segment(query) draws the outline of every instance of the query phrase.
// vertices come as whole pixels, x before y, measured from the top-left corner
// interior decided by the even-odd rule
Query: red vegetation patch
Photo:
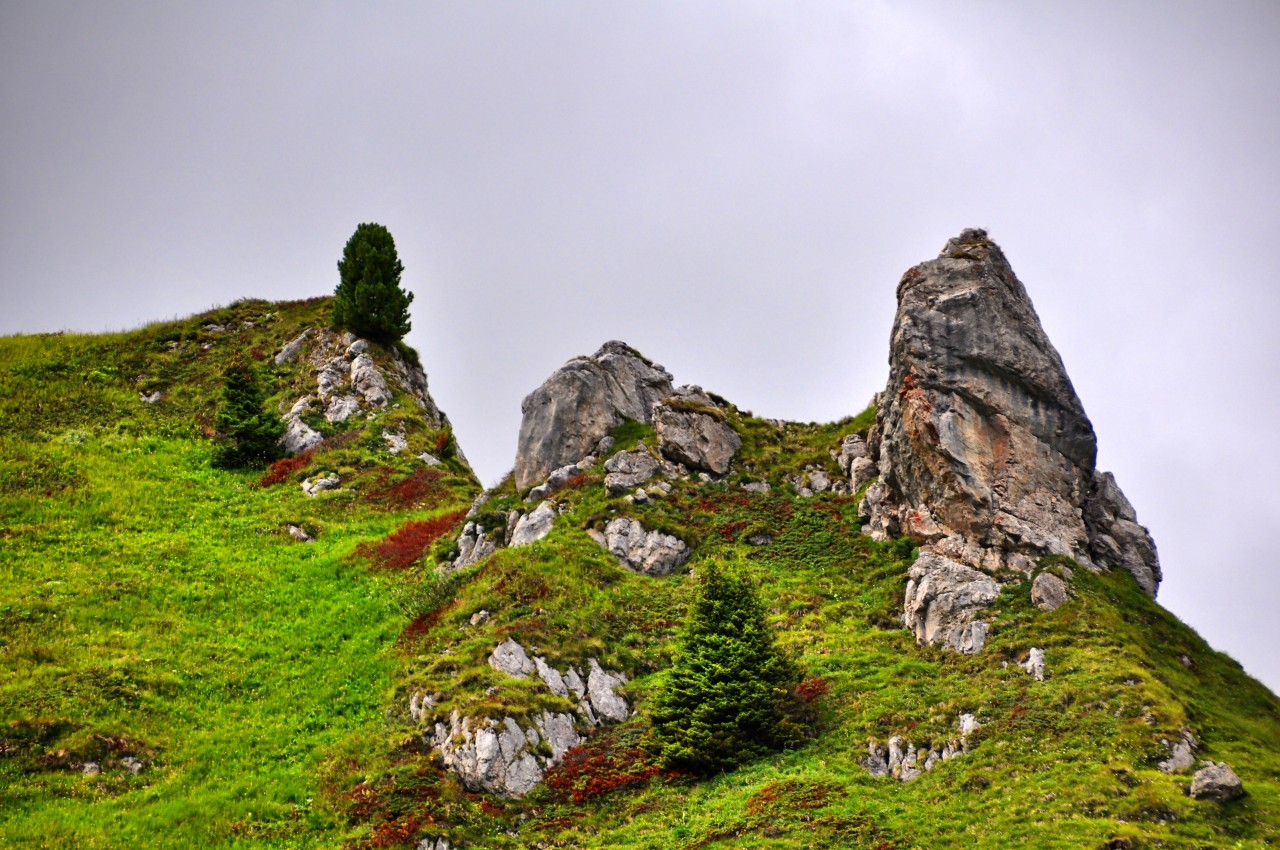
[[[570,750],[561,763],[548,771],[546,777],[547,786],[578,804],[603,796],[618,790],[635,787],[656,776],[672,778],[679,776],[678,772],[663,769],[653,761],[648,753],[636,746],[618,741],[606,733],[593,738],[583,745]]]
[[[817,809],[826,806],[832,794],[832,789],[822,785],[810,785],[797,781],[785,781],[768,784],[748,800],[746,809],[748,814],[755,815],[766,814],[784,816],[797,809]]]
[[[744,521],[729,522],[717,527],[716,531],[725,541],[733,541],[746,527],[747,523]]]
[[[830,682],[822,677],[811,677],[798,684],[793,691],[796,699],[806,703],[812,703],[826,694],[830,691]]]
[[[447,490],[443,484],[444,473],[438,470],[425,468],[416,470],[405,477],[394,478],[395,470],[384,466],[377,473],[376,479],[365,493],[365,500],[388,509],[399,509],[412,507],[425,502],[437,501],[447,495]]]
[[[269,487],[287,481],[296,473],[311,463],[314,453],[314,449],[309,449],[295,456],[281,459],[272,463],[256,485],[260,488]]]
[[[429,546],[446,533],[455,528],[466,515],[466,510],[458,510],[429,520],[409,522],[376,544],[365,543],[358,547],[357,553],[371,560],[376,568],[387,570],[405,570],[419,559]]]

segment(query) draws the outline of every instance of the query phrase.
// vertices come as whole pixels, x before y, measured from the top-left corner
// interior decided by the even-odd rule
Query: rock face
[[[908,270],[898,286],[898,306],[891,339],[890,375],[868,443],[881,477],[868,490],[861,509],[870,533],[881,539],[907,534],[925,551],[934,551],[974,569],[993,572],[1006,568],[1027,572],[1038,556],[1064,555],[1086,565],[1128,568],[1143,588],[1154,595],[1161,576],[1154,545],[1109,475],[1095,471],[1095,434],[1055,349],[1046,337],[1025,290],[999,248],[982,230],[967,230],[947,243],[939,257]]]
[[[1194,774],[1189,791],[1190,796],[1196,799],[1202,799],[1220,802],[1226,802],[1242,797],[1245,793],[1241,780],[1226,763],[1208,763]]]
[[[661,367],[650,362],[624,343],[611,341],[590,357],[579,357],[568,361],[522,402],[522,417],[515,467],[516,484],[521,491],[545,479],[553,470],[575,462],[589,454],[611,429],[627,420],[650,422],[652,406],[672,393],[672,376]]]
[[[679,394],[654,406],[652,416],[660,450],[665,457],[690,468],[718,475],[728,472],[731,460],[741,446],[741,438],[728,423],[723,412],[696,387],[682,388]]]

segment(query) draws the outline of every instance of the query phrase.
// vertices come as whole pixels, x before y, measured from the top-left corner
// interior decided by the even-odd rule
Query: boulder
[[[1221,802],[1227,802],[1244,796],[1245,792],[1241,780],[1226,763],[1215,763],[1209,762],[1193,775],[1189,793],[1192,798]]]
[[[904,604],[904,622],[922,645],[940,643],[965,654],[979,653],[985,642],[987,623],[977,618],[978,614],[996,599],[1000,586],[989,576],[970,567],[929,552],[922,552],[910,569]]]
[[[849,434],[842,439],[840,449],[837,456],[837,461],[842,472],[846,475],[850,475],[853,461],[860,458],[869,460],[869,452],[866,440],[861,434]]]
[[[723,412],[706,398],[687,395],[673,397],[655,405],[652,414],[659,449],[664,456],[674,462],[683,464],[692,469],[718,475],[727,473],[733,458],[742,444],[741,438],[727,421]]]
[[[595,538],[628,569],[648,575],[657,576],[667,575],[680,567],[692,553],[687,544],[675,537],[655,530],[646,530],[638,520],[620,517],[609,521],[602,536]]]
[[[605,463],[604,468],[606,472],[604,483],[609,495],[615,496],[648,482],[660,469],[660,462],[651,455],[642,442],[634,450],[618,452]]]
[[[849,473],[851,490],[855,493],[878,475],[878,469],[873,461],[866,457],[856,457],[851,460]]]
[[[1031,598],[1034,605],[1042,611],[1051,611],[1055,610],[1067,601],[1067,584],[1062,578],[1052,573],[1045,572],[1036,576],[1031,586]]]
[[[521,798],[543,780],[546,769],[559,763],[567,751],[581,742],[571,714],[542,711],[527,728],[522,728],[514,718],[506,717],[500,721],[462,716],[454,710],[448,724],[436,722],[428,740],[440,753],[445,767],[454,771],[470,791],[484,791],[508,798]],[[547,754],[538,747],[544,740],[551,753]]]
[[[592,658],[589,663],[589,672],[587,682],[587,694],[595,713],[602,721],[619,722],[626,720],[629,715],[629,709],[625,700],[613,690],[627,682],[626,677],[619,673],[608,673],[601,668],[596,659]]]
[[[622,342],[610,341],[590,357],[579,357],[568,361],[522,402],[522,421],[519,434],[515,470],[516,486],[524,490],[545,479],[551,471],[576,461],[589,454],[612,429],[627,420],[650,422],[653,404],[672,393],[671,375]]]
[[[978,555],[969,567],[1000,569],[1015,554],[1028,559],[1055,553],[1088,564],[1105,552],[1100,561],[1129,569],[1153,596],[1160,578],[1154,547],[1121,502],[1113,480],[1095,470],[1096,435],[1057,353],[1044,332],[1028,296],[999,247],[981,230],[967,230],[947,243],[938,258],[910,268],[898,286],[898,306],[891,337],[890,375],[868,443],[870,456],[878,460],[880,490],[862,503],[870,533],[884,540],[924,528],[936,529],[940,539],[958,537]]]
[[[324,414],[326,420],[333,423],[345,421],[360,411],[359,401],[352,395],[335,396],[331,397],[325,409]]]
[[[513,529],[508,545],[514,547],[528,545],[546,536],[552,529],[557,513],[555,503],[549,500],[543,502],[533,511],[520,517]]]
[[[451,568],[456,570],[478,562],[491,555],[497,550],[497,544],[487,532],[484,527],[473,522],[467,522],[458,541],[459,555],[451,564]]]

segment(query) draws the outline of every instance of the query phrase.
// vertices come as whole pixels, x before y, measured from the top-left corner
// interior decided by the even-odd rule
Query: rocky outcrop
[[[1153,595],[1161,577],[1154,549],[1109,476],[1095,471],[1095,434],[1055,349],[1046,337],[1025,290],[999,248],[982,230],[967,230],[947,244],[938,258],[909,269],[900,282],[890,356],[890,377],[870,439],[871,454],[878,458],[879,490],[863,508],[871,533],[883,537],[907,534],[926,548],[950,537],[950,552],[977,569],[1025,568],[1025,559],[1051,554],[1064,555],[1083,563],[1128,568]]]
[[[616,496],[645,483],[658,473],[661,467],[659,460],[653,456],[642,441],[634,450],[618,452],[606,462],[604,468],[606,473],[604,484],[610,496]]]
[[[543,780],[547,768],[559,763],[567,751],[582,742],[570,714],[543,711],[525,728],[510,716],[501,720],[472,718],[453,711],[448,723],[436,722],[427,741],[440,753],[444,767],[454,771],[465,786],[472,791],[485,791],[509,798],[523,797]],[[550,755],[539,746],[545,741]]]
[[[867,746],[868,753],[862,763],[873,777],[891,777],[907,782],[934,768],[938,764],[958,757],[969,751],[968,736],[981,727],[974,714],[961,714],[957,724],[959,736],[921,753],[912,742],[899,735],[892,736],[886,745],[880,745],[875,738],[869,738]]]
[[[1229,802],[1245,795],[1242,781],[1226,763],[1215,763],[1209,762],[1193,775],[1189,793],[1192,798],[1221,802]]]
[[[341,482],[339,476],[333,473],[307,478],[301,483],[301,487],[304,493],[309,496],[314,497],[320,493],[338,488]]]
[[[583,458],[615,427],[627,420],[650,422],[652,406],[672,393],[672,377],[662,367],[652,363],[624,343],[611,340],[590,357],[575,357],[555,372],[537,389],[523,400],[515,470],[516,486],[523,490],[545,479],[554,470]]]
[[[438,750],[445,766],[453,770],[471,791],[485,791],[509,798],[522,797],[543,780],[547,769],[559,763],[568,751],[584,741],[572,713],[543,711],[522,726],[515,718],[472,718],[453,711],[448,722],[435,722],[426,740]],[[496,647],[488,659],[490,667],[512,677],[526,679],[537,675],[551,692],[576,704],[576,711],[583,721],[595,727],[603,722],[621,722],[629,717],[629,707],[624,698],[614,691],[628,680],[622,673],[605,671],[593,657],[589,662],[587,679],[572,665],[564,673],[551,666],[542,655],[531,657],[523,646],[509,637]],[[410,702],[410,712],[416,723],[435,699],[415,693]]]
[[[529,513],[519,517],[510,536],[508,547],[518,547],[530,544],[545,537],[552,529],[557,513],[555,502],[547,500],[542,502],[536,509]]]
[[[1161,741],[1170,749],[1170,758],[1160,761],[1157,766],[1160,770],[1169,773],[1183,773],[1191,769],[1195,763],[1194,754],[1199,745],[1189,730],[1183,730],[1182,738],[1172,744],[1166,740]]]
[[[450,565],[450,569],[457,570],[478,562],[491,555],[497,550],[498,545],[491,532],[486,531],[483,525],[472,522],[466,522],[458,541],[458,555]]]
[[[989,624],[977,616],[998,597],[999,586],[991,577],[977,570],[930,552],[922,552],[910,569],[904,605],[904,623],[915,635],[919,644],[942,643],[959,652],[970,654],[982,651]]]
[[[603,533],[591,531],[593,539],[617,558],[622,565],[633,571],[653,576],[667,575],[680,567],[689,557],[691,550],[684,541],[656,530],[645,529],[639,521],[619,516],[608,523]]]
[[[728,422],[725,413],[697,387],[682,387],[674,396],[656,404],[651,413],[658,441],[659,451],[671,461],[715,475],[723,475],[728,472],[732,459],[742,444],[741,438]]]
[[[967,230],[947,243],[939,257],[908,270],[898,286],[898,307],[891,340],[889,383],[878,399],[877,421],[867,443],[880,475],[859,506],[869,533],[880,539],[907,535],[927,553],[937,553],[972,569],[994,574],[1007,568],[1029,574],[1038,556],[1062,555],[1089,566],[1126,568],[1153,596],[1161,579],[1155,548],[1110,475],[1095,470],[1096,435],[1058,355],[1043,330],[1025,290],[999,248],[982,230]]]

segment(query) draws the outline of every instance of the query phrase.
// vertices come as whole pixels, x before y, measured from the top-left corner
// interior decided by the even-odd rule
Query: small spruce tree
[[[409,305],[414,295],[402,289],[400,283],[403,266],[399,260],[393,238],[386,227],[375,223],[361,223],[347,242],[338,265],[340,280],[336,289],[331,322],[335,327],[348,329],[358,335],[386,344],[396,343],[410,331]]]
[[[682,629],[674,665],[667,673],[652,715],[653,737],[660,761],[668,767],[705,775],[732,768],[802,740],[801,728],[792,717],[793,690],[800,680],[798,667],[780,650],[754,588],[746,578],[709,561],[702,568],[699,592]]]
[[[281,456],[279,441],[285,430],[285,425],[280,416],[264,408],[265,399],[254,368],[244,360],[235,360],[224,371],[221,399],[214,421],[215,429],[224,439],[215,451],[214,464],[222,468],[253,468],[262,467]]]

